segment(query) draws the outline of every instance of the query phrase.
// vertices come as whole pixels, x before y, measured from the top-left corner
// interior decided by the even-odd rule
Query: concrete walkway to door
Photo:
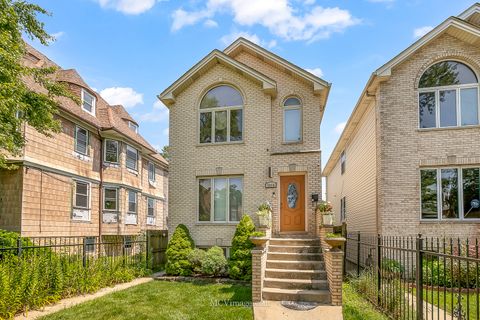
[[[343,320],[342,310],[342,306],[334,306],[322,305],[307,311],[298,311],[286,308],[282,306],[280,301],[264,301],[260,303],[254,303],[253,310],[254,308],[254,319],[257,320],[284,320],[282,319],[295,320],[315,319],[322,320]]]

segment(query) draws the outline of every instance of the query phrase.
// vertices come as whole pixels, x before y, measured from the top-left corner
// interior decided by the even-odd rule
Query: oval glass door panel
[[[288,207],[291,209],[296,208],[297,203],[298,199],[298,193],[296,184],[292,183],[291,182],[288,186],[287,191],[287,199]]]

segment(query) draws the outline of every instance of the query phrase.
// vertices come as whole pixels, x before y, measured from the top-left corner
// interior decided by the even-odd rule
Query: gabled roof
[[[232,57],[242,51],[246,51],[262,58],[262,60],[267,60],[272,63],[277,65],[288,73],[293,74],[311,83],[316,94],[320,94],[322,90],[330,88],[331,84],[320,78],[273,53],[250,41],[242,37],[240,37],[225,49],[224,53]]]
[[[240,62],[235,60],[224,53],[215,49],[196,64],[171,85],[161,93],[158,97],[168,108],[175,103],[175,97],[186,88],[202,74],[218,63],[235,70],[241,74],[255,81],[261,85],[264,92],[271,95],[275,95],[277,90],[275,81],[259,72]]]
[[[448,34],[473,45],[480,45],[480,4],[476,3],[457,17],[451,17],[447,19],[435,28],[419,39],[410,46],[374,72],[373,72],[366,85],[332,153],[323,170],[322,175],[326,176],[330,174],[339,159],[341,153],[345,148],[355,132],[361,118],[368,107],[372,97],[369,93],[374,93],[378,85],[389,78],[394,68],[402,63],[423,47],[443,34]]]

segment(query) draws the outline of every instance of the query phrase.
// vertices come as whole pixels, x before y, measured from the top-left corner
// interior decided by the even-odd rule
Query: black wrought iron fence
[[[480,254],[478,239],[462,239],[425,237],[421,235],[410,237],[382,236],[378,235],[355,233],[348,233],[347,238],[345,261],[345,270],[351,278],[352,285],[393,319],[457,319],[480,320],[479,312]]]

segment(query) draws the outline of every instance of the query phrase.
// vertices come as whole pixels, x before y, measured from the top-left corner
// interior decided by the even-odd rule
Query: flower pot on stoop
[[[334,224],[334,214],[332,213],[322,213],[322,224],[328,226],[330,226]]]
[[[346,239],[343,237],[336,237],[334,238],[325,238],[325,242],[331,247],[331,251],[336,251],[340,250],[341,246],[346,242]]]
[[[262,248],[265,247],[266,242],[270,239],[266,237],[258,237],[250,236],[250,239],[253,244],[258,248]]]

